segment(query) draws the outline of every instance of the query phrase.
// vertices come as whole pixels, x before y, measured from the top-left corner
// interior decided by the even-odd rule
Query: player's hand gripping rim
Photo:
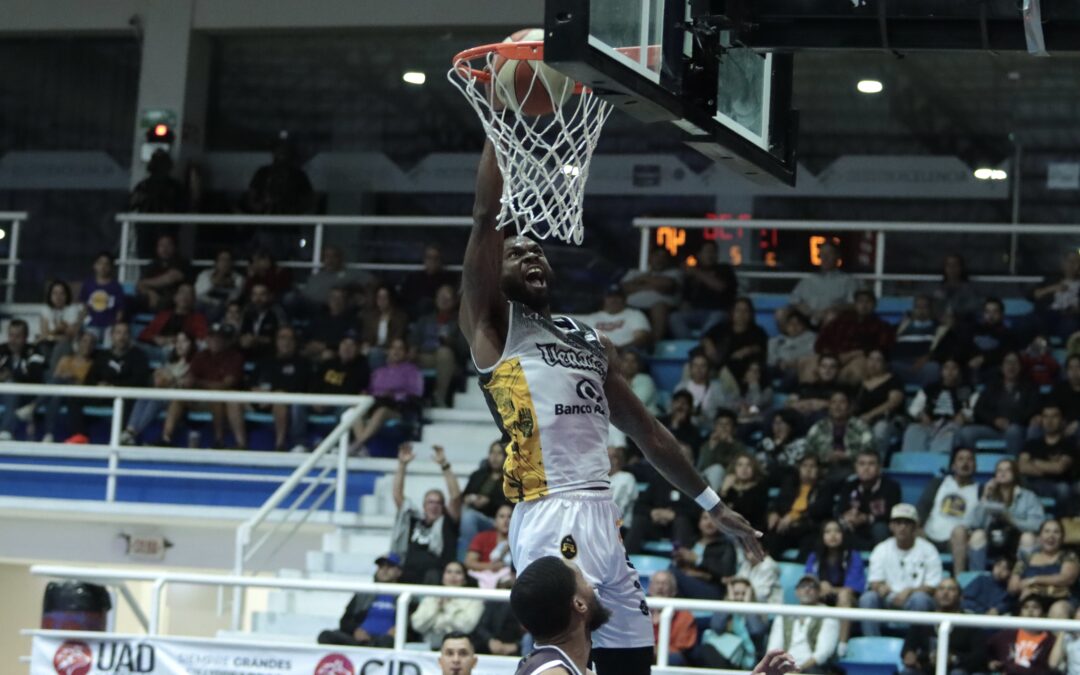
[[[752,527],[744,517],[722,502],[709,511],[710,516],[721,532],[731,538],[742,547],[750,564],[755,566],[765,558],[765,552],[759,540],[764,535]]]

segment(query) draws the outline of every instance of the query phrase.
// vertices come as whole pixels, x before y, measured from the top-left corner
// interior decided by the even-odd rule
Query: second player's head
[[[547,312],[550,300],[549,288],[553,279],[553,272],[539,243],[527,237],[518,235],[508,237],[504,240],[502,266],[501,289],[508,299],[519,302],[539,312]]]
[[[608,621],[611,613],[600,602],[593,588],[589,586],[578,567],[555,556],[546,556],[536,560],[523,570],[511,590],[510,601],[512,610],[525,629],[540,643],[547,643],[558,637],[574,635],[581,625],[587,634],[596,631]]]

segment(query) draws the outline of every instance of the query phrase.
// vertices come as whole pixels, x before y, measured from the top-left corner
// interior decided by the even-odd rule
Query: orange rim
[[[508,60],[543,61],[544,45],[543,41],[519,41],[515,42],[505,42],[482,45],[461,51],[453,57],[453,66],[461,75],[472,78],[485,83],[491,83],[491,74],[486,68],[478,69],[471,66],[470,62],[481,57],[485,57],[494,52]],[[581,94],[586,88],[580,83],[575,83],[574,94]]]

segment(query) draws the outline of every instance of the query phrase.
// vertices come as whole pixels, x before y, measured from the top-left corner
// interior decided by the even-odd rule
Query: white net
[[[495,91],[506,86],[494,77],[497,52],[491,51],[475,57],[456,60],[448,75],[449,80],[463,93],[480,118],[487,136],[491,139],[503,181],[499,227],[513,224],[521,234],[530,234],[541,239],[554,237],[569,243],[581,244],[583,240],[582,206],[591,157],[612,107],[586,89],[575,95],[560,95],[560,87],[575,86],[547,67],[532,68],[532,78],[526,93]],[[562,105],[555,105],[552,113],[536,116],[515,112],[502,103],[516,94],[518,101],[528,102],[535,93],[549,100],[566,99]]]

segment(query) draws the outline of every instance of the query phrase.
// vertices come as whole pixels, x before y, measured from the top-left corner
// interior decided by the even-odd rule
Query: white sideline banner
[[[387,649],[341,647],[330,645],[288,645],[220,640],[118,635],[80,632],[42,631],[33,634],[30,675],[441,675],[437,652],[406,651],[398,652]],[[474,675],[505,675],[513,672],[517,660],[506,657],[481,656]]]

